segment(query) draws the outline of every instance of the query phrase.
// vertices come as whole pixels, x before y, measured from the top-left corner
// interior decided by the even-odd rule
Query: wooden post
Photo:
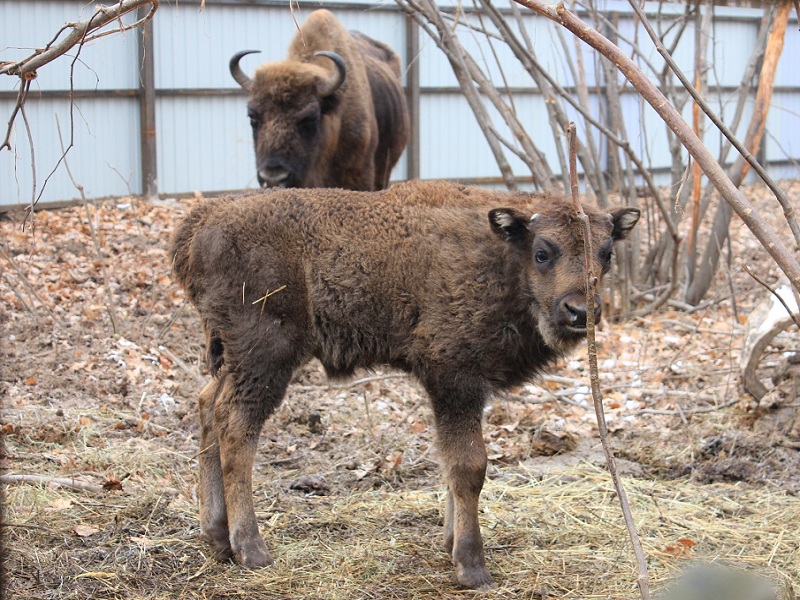
[[[142,178],[142,194],[149,198],[154,198],[158,197],[157,176],[157,160],[155,98],[155,85],[154,34],[153,19],[140,28],[139,43],[139,74],[140,131]],[[139,18],[143,18],[147,13],[146,8],[139,8]]]
[[[419,120],[420,112],[420,91],[419,50],[419,27],[410,15],[406,17],[406,58],[407,62],[406,73],[406,98],[409,115],[409,138],[407,146],[406,178],[410,180],[420,178],[420,124]]]

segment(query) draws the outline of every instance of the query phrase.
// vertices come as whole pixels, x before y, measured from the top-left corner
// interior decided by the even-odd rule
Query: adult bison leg
[[[452,389],[452,379],[447,385],[448,389],[442,389],[441,382],[426,386],[432,400],[448,492],[445,513],[445,549],[451,556],[455,566],[457,581],[462,586],[474,589],[486,589],[494,586],[492,578],[486,566],[482,539],[478,522],[478,503],[486,472],[487,457],[482,434],[481,423],[484,395],[480,390],[482,385],[462,386],[458,389]]]
[[[201,450],[199,456],[199,482],[201,530],[205,539],[211,546],[215,556],[221,561],[232,557],[229,535],[219,448],[214,415],[214,405],[222,390],[225,380],[224,372],[219,379],[212,379],[200,393],[199,402],[201,429]]]
[[[227,372],[225,385],[214,407],[214,415],[218,440],[220,465],[223,481],[225,503],[231,550],[236,561],[247,568],[256,568],[271,564],[273,560],[259,532],[253,504],[252,475],[253,464],[262,425],[279,404],[284,394],[294,366],[285,368],[264,353],[257,350],[259,345],[269,346],[270,341],[256,340],[250,354],[236,367],[226,364]]]

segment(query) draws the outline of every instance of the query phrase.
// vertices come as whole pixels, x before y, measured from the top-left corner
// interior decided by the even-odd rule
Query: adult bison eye
[[[251,127],[255,130],[259,128],[261,121],[260,116],[257,112],[253,111],[248,111],[248,119],[249,117]]]
[[[299,119],[297,125],[300,135],[307,138],[312,137],[315,135],[318,129],[320,117],[320,113],[316,111],[305,115]]]

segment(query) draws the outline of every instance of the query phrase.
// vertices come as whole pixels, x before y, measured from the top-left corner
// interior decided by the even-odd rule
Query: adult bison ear
[[[640,216],[640,210],[635,208],[626,207],[613,210],[608,216],[609,221],[612,225],[612,239],[617,240],[626,239],[633,228],[639,220]]]
[[[503,240],[521,244],[527,237],[528,233],[528,226],[529,219],[521,213],[513,209],[505,208],[492,209],[488,214],[490,223],[493,231]]]

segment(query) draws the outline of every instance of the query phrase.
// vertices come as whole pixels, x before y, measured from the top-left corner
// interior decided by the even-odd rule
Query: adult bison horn
[[[344,61],[341,56],[333,52],[327,51],[317,51],[314,56],[323,56],[332,60],[336,66],[336,70],[326,82],[321,87],[319,91],[321,97],[325,97],[330,95],[335,92],[344,81],[346,73],[346,67]]]
[[[235,81],[246,91],[250,92],[252,85],[252,81],[243,71],[239,65],[239,61],[243,56],[254,53],[258,53],[261,51],[255,50],[244,50],[236,53],[231,59],[229,63],[230,72]]]

